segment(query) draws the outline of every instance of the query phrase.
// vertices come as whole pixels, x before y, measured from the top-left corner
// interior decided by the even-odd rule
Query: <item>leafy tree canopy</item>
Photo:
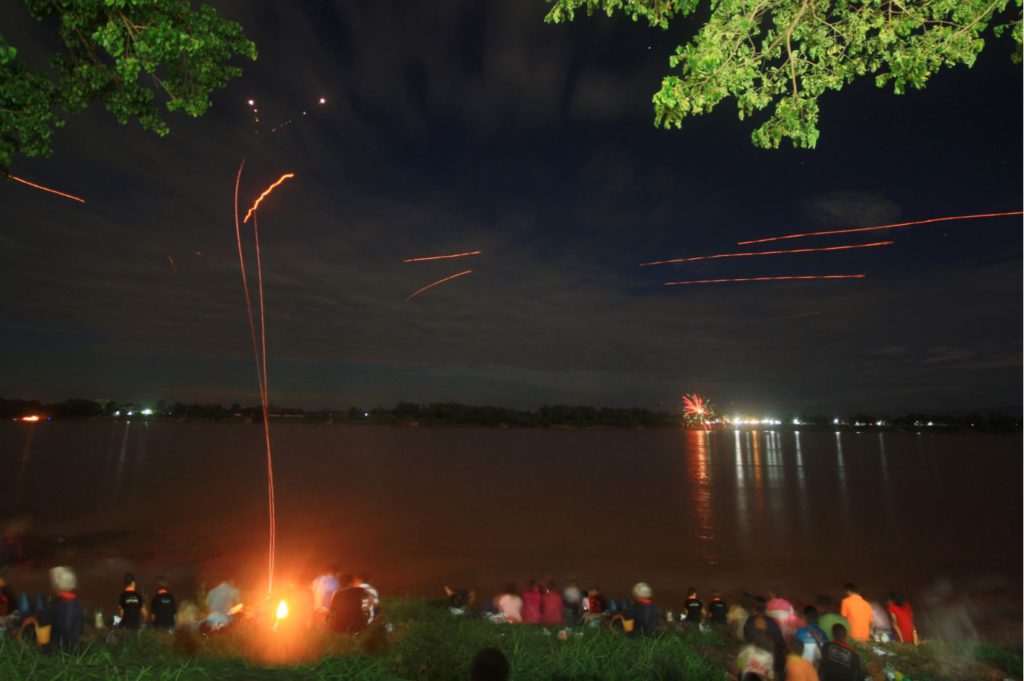
[[[678,47],[668,63],[673,72],[663,78],[661,89],[653,96],[656,127],[679,128],[687,117],[708,113],[726,98],[735,99],[741,121],[769,108],[771,116],[752,132],[752,142],[762,148],[777,148],[787,137],[796,147],[813,148],[818,140],[819,98],[829,90],[839,90],[858,77],[873,76],[877,87],[891,85],[898,95],[909,87],[921,89],[940,68],[963,64],[971,67],[984,45],[988,31],[997,36],[1009,31],[1017,45],[1012,58],[1020,64],[1022,0],[1014,0],[1017,10],[1007,10],[1011,0],[712,0],[708,18],[691,39]],[[694,14],[702,4],[700,0],[548,0],[552,3],[546,21],[557,23],[574,20],[577,11],[623,13],[634,21],[645,20],[653,27],[668,29],[673,20]]]
[[[236,55],[256,59],[256,46],[243,35],[240,24],[221,18],[214,9],[204,4],[195,9],[189,0],[24,0],[32,17],[54,26],[64,47],[50,56],[50,72],[33,71],[18,57],[18,50],[0,34],[0,173],[6,173],[15,157],[49,155],[53,129],[63,126],[67,117],[79,113],[98,100],[123,124],[135,118],[144,128],[165,136],[170,131],[157,104],[158,97],[165,100],[166,109],[200,117],[210,106],[209,94],[242,73],[239,67],[227,64]]]

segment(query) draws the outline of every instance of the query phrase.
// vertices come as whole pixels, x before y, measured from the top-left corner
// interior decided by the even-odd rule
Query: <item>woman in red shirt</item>
[[[895,592],[890,592],[887,604],[887,610],[891,617],[893,629],[898,642],[918,644],[919,640],[914,621],[913,613],[910,604],[904,600],[902,596]]]

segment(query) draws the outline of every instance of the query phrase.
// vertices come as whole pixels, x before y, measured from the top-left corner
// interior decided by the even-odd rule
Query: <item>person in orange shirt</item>
[[[802,657],[803,648],[803,644],[794,638],[791,642],[789,654],[786,661],[785,674],[785,681],[820,681],[820,678],[813,664]]]
[[[859,593],[855,584],[848,582],[845,586],[846,595],[841,604],[841,613],[849,622],[849,634],[851,639],[858,641],[868,641],[870,636],[870,625],[873,613],[872,607]]]

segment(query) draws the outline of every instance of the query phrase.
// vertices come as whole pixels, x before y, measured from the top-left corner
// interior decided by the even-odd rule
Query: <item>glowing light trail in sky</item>
[[[406,298],[404,302],[408,302],[419,295],[432,288],[439,285],[452,280],[469,274],[474,271],[470,269],[441,279],[430,284],[416,291],[408,297]]]
[[[8,174],[6,177],[12,180],[40,190],[73,200],[81,203],[85,203],[84,199],[77,196],[66,193],[32,182],[20,177]]]
[[[776,250],[718,254],[649,262],[640,264],[643,266],[649,266],[690,262],[726,258],[787,254],[796,254],[816,252],[837,251],[893,245],[893,240],[868,243],[822,247]]]
[[[245,163],[244,158],[237,171],[234,193],[234,220],[241,275],[251,337],[262,409],[267,461],[268,507],[269,526],[268,537],[268,594],[273,590],[276,545],[276,516],[271,443],[269,433],[269,400],[266,386],[265,319],[263,308],[262,283],[262,270],[259,250],[258,229],[254,220],[254,236],[256,241],[261,331],[263,351],[262,359],[258,348],[251,295],[248,284],[240,229],[238,199],[240,180]]]
[[[850,279],[862,279],[867,276],[864,274],[837,274],[833,275],[801,275],[754,277],[742,278],[728,278],[693,280],[670,282],[665,282],[664,286],[676,286],[706,284],[725,283],[756,282],[779,281],[806,280],[827,280]]]
[[[476,250],[474,251],[444,255],[410,258],[402,260],[403,263],[420,262],[458,258],[482,254],[480,250]]]
[[[258,197],[245,216],[242,222],[247,223],[249,219],[258,208],[261,202],[277,187],[287,180],[295,177],[294,173],[286,173],[271,185]]]
[[[1010,211],[1004,212],[979,214],[943,217],[874,226],[855,228],[826,230],[786,235],[737,242],[737,246],[808,237],[862,232],[904,227],[942,222],[1024,215],[1024,211]]]

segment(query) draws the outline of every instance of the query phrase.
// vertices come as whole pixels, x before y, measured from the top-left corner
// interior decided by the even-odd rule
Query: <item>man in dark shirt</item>
[[[692,586],[688,588],[688,595],[685,603],[686,617],[685,622],[689,624],[701,624],[703,613],[703,604],[697,596],[696,589]]]
[[[125,587],[119,599],[119,605],[121,620],[119,627],[131,630],[136,630],[140,629],[145,608],[142,594],[137,590],[135,578],[132,573],[125,573],[124,582]]]
[[[75,592],[77,580],[73,571],[64,565],[50,569],[51,584],[55,594],[50,603],[22,621],[22,630],[33,624],[37,628],[50,626],[50,643],[44,648],[48,651],[61,651],[68,652],[77,648],[84,626],[84,609]]]
[[[822,658],[819,669],[819,674],[821,681],[861,681],[865,678],[858,653],[847,644],[847,629],[841,624],[837,624],[832,627],[833,640],[822,647]]]
[[[727,625],[727,615],[728,609],[726,604],[721,597],[720,591],[716,590],[712,590],[712,598],[708,605],[709,620],[712,625]]]
[[[334,594],[330,606],[328,620],[332,630],[338,633],[354,634],[360,632],[366,627],[367,621],[363,611],[363,599],[368,597],[367,593],[349,574],[341,579],[342,588]]]
[[[168,580],[164,577],[158,578],[158,589],[151,602],[151,609],[154,626],[159,629],[170,630],[175,627],[175,617],[177,610],[176,600],[173,595],[169,592],[168,585]]]

